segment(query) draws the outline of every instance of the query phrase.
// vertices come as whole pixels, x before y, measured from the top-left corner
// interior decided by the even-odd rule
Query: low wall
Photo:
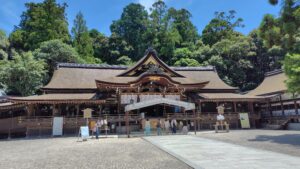
[[[288,130],[300,130],[300,123],[289,123],[288,126]]]

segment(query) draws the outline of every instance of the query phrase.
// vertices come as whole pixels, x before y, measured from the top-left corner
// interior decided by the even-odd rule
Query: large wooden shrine
[[[93,111],[91,120],[106,119],[108,123],[108,129],[110,133],[122,133],[142,130],[142,121],[146,118],[175,119],[179,121],[184,121],[190,124],[191,128],[199,130],[204,129],[212,129],[216,121],[217,107],[222,104],[225,108],[225,117],[231,128],[240,128],[239,113],[249,113],[251,127],[258,127],[260,118],[260,109],[261,103],[265,103],[265,97],[239,94],[238,89],[225,84],[219,77],[214,67],[209,66],[205,67],[170,67],[160,60],[155,50],[149,48],[143,58],[134,65],[130,67],[109,65],[97,65],[66,63],[59,63],[50,82],[42,88],[43,95],[38,95],[26,97],[12,97],[8,100],[16,105],[23,105],[22,113],[15,117],[10,124],[10,132],[17,131],[25,131],[26,135],[43,134],[51,134],[53,117],[64,117],[63,128],[65,134],[78,132],[78,128],[86,123],[83,117],[83,110],[90,107]]]

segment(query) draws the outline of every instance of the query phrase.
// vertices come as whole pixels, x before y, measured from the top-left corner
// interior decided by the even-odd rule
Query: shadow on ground
[[[286,144],[290,145],[299,146],[300,148],[300,134],[286,134],[282,135],[275,136],[265,135],[259,135],[254,139],[250,139],[247,141],[255,141],[264,142],[264,141],[268,142],[272,142],[280,144]]]

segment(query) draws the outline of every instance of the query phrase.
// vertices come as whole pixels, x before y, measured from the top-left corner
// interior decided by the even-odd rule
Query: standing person
[[[164,125],[165,131],[168,135],[169,134],[170,128],[170,123],[168,119],[165,119]]]
[[[157,135],[161,135],[161,123],[159,118],[156,125],[157,131]]]
[[[172,132],[174,135],[176,132],[177,123],[176,119],[173,118],[171,122]]]
[[[98,120],[95,126],[96,126],[96,139],[98,139],[100,134],[100,130],[99,132],[100,129],[98,128],[101,128],[101,122],[98,118]]]
[[[145,122],[145,135],[148,136],[150,135],[150,129],[151,131],[150,127],[151,128],[149,119],[148,118]]]

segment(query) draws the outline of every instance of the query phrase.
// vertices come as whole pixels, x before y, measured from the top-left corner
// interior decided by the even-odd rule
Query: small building
[[[155,50],[149,48],[143,58],[134,65],[129,67],[125,66],[64,63],[58,64],[56,69],[50,82],[41,89],[45,94],[26,97],[11,97],[9,100],[15,104],[22,104],[26,106],[26,116],[18,116],[18,120],[12,127],[23,127],[27,135],[40,134],[51,134],[53,117],[64,117],[63,130],[65,134],[77,133],[80,126],[87,122],[83,118],[83,110],[90,107],[93,111],[91,120],[103,119],[107,120],[109,133],[129,133],[135,131],[142,131],[142,127],[144,123],[145,119],[156,120],[169,120],[174,119],[189,125],[192,130],[213,129],[213,125],[216,123],[217,107],[222,104],[225,108],[225,117],[231,128],[240,128],[239,113],[248,113],[250,121],[251,127],[259,127],[261,116],[261,103],[267,103],[265,96],[255,95],[245,95],[239,94],[238,88],[233,87],[226,84],[220,79],[214,67],[210,66],[204,67],[170,67],[159,59]]]
[[[300,104],[300,96],[297,96],[292,94],[287,91],[287,88],[285,82],[287,79],[287,77],[282,70],[275,70],[265,74],[265,78],[263,82],[255,89],[249,92],[248,95],[262,96],[268,99],[266,103],[262,105],[262,114],[265,118],[269,119],[273,118],[282,119],[287,119],[287,120],[291,119],[295,120],[298,119]]]

